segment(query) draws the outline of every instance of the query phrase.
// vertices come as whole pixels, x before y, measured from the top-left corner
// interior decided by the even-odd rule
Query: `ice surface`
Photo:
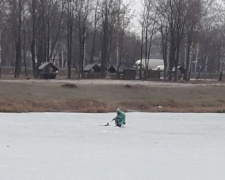
[[[98,126],[101,124],[105,124],[115,116],[115,113],[97,114],[67,113],[28,113],[16,114],[0,113],[0,180],[215,180],[225,180],[225,174],[224,168],[225,160],[225,114],[201,114],[155,113],[127,113],[127,124],[125,128],[116,128],[113,126]]]

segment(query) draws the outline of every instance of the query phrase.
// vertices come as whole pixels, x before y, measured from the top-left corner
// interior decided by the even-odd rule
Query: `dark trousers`
[[[120,125],[121,119],[117,118],[116,117],[115,122],[116,126],[121,127],[121,123]]]

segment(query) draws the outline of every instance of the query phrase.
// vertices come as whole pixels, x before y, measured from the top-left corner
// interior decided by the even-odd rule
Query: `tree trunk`
[[[188,81],[190,79],[189,74],[190,76],[190,64],[191,66],[190,60],[190,56],[191,46],[192,42],[188,42],[187,46],[187,50],[186,63],[186,70],[184,76],[184,80]]]
[[[71,77],[71,73],[72,57],[72,51],[73,35],[73,15],[71,1],[69,1],[68,4],[68,15],[67,30],[67,52],[68,50],[67,59],[67,65],[68,71],[67,78],[70,79]]]
[[[16,30],[16,39],[15,43],[16,49],[15,47],[16,51],[16,58],[15,69],[14,76],[15,78],[19,77],[21,69],[21,36],[22,20],[22,1],[20,0],[18,2],[18,7],[17,12],[18,12],[17,16],[18,15]]]

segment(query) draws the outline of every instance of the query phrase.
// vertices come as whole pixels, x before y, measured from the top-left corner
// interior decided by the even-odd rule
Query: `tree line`
[[[76,71],[80,78],[84,67],[87,63],[100,62],[102,75],[103,77],[108,64],[126,65],[132,67],[137,59],[142,59],[146,60],[150,59],[155,52],[160,52],[164,61],[164,77],[170,80],[177,80],[177,69],[180,65],[186,69],[185,78],[186,80],[190,79],[191,72],[196,71],[200,73],[210,71],[222,72],[224,61],[224,37],[225,33],[224,22],[224,13],[225,8],[223,2],[214,0],[142,0],[142,9],[135,12],[131,2],[120,0],[0,0],[0,66],[10,66],[14,67],[14,78],[20,77],[22,67],[26,69],[31,67],[34,78],[39,78],[39,72],[38,67],[44,62],[51,62],[56,63],[58,67],[67,69],[67,77],[71,78],[72,71]],[[138,21],[135,25],[138,31],[133,30],[132,25],[134,16],[138,16]]]

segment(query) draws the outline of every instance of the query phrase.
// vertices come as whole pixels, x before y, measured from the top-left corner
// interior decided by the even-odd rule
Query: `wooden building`
[[[101,64],[95,63],[91,63],[89,64],[88,64],[84,67],[82,75],[83,78],[99,78],[101,74]]]
[[[58,68],[52,63],[50,62],[46,62],[44,63],[39,66],[40,78],[43,79],[55,79],[58,72]]]
[[[123,74],[125,67],[124,65],[119,65],[121,66],[115,65],[110,65],[108,68],[108,70],[110,74],[110,78],[114,79],[114,78],[118,79],[122,79],[123,78]]]

